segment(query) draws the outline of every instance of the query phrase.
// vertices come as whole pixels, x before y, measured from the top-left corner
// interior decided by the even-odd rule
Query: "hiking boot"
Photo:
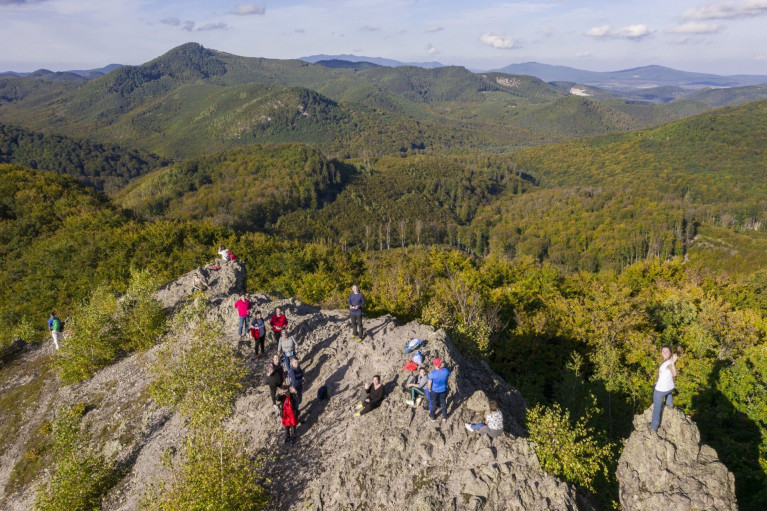
[[[284,442],[286,444],[291,440],[291,436],[290,435],[286,435]]]
[[[356,412],[355,415],[355,417],[359,417],[361,416],[360,412]]]
[[[473,431],[471,427],[471,424],[467,423],[463,424],[468,431]]]
[[[358,403],[356,407],[356,408],[361,410],[364,406],[363,403]]]
[[[415,405],[414,401],[410,400],[406,400],[406,404],[410,406],[414,406]]]
[[[296,436],[295,435],[291,437],[291,445],[295,445],[295,444],[297,440]]]
[[[416,399],[415,404],[414,406],[418,407],[421,406],[423,399],[420,397]]]

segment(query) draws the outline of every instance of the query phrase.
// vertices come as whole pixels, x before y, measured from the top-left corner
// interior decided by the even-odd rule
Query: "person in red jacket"
[[[282,418],[282,424],[285,428],[286,435],[285,439],[285,443],[295,444],[297,439],[296,432],[296,427],[298,423],[298,410],[296,402],[297,393],[295,388],[291,386],[286,390],[282,390],[281,393],[283,395]]]
[[[288,325],[288,321],[286,316],[282,312],[281,308],[277,307],[274,313],[271,317],[269,321],[272,330],[273,338],[273,342],[278,343],[280,339],[282,331],[286,330]]]
[[[239,317],[238,337],[242,338],[248,334],[249,320],[249,311],[251,307],[251,303],[243,293],[239,301],[235,302],[234,307],[237,310]]]

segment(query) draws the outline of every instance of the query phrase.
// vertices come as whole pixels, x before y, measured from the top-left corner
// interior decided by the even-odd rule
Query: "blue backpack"
[[[424,358],[422,353],[420,351],[416,351],[413,355],[411,360],[419,366],[423,363]]]
[[[422,340],[418,339],[414,339],[406,343],[404,351],[405,354],[409,354],[417,349],[422,346],[423,342]]]

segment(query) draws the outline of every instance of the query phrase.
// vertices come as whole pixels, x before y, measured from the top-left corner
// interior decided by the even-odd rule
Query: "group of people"
[[[299,408],[302,402],[304,379],[304,374],[296,357],[291,358],[288,363],[284,365],[284,358],[281,362],[279,355],[274,355],[272,361],[268,364],[265,379],[270,391],[271,402],[275,411],[280,414],[282,425],[285,431],[285,443],[295,444],[297,440],[296,428],[299,423]]]

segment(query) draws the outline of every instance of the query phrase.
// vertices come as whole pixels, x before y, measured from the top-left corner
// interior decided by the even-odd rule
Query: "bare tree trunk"
[[[391,220],[389,220],[386,225],[386,236],[387,250],[389,250],[391,245]]]
[[[401,240],[401,247],[404,248],[405,240],[406,224],[405,220],[400,220],[399,225],[400,234]]]

